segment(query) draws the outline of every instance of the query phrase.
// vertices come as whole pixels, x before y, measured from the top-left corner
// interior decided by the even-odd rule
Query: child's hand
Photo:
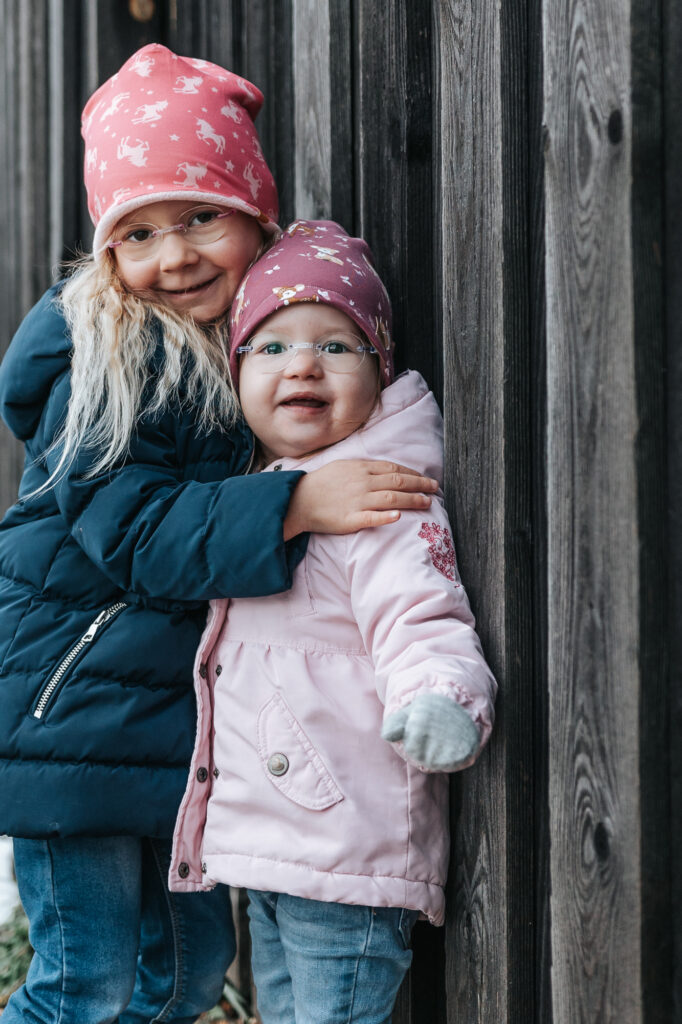
[[[430,771],[452,772],[468,765],[478,749],[480,742],[478,729],[467,713],[451,699],[443,695],[426,693],[417,696],[411,703],[388,716],[382,728],[382,738],[390,742],[402,741],[405,753],[411,762]]]
[[[364,460],[334,461],[303,476],[294,491],[284,523],[284,539],[287,540],[301,532],[340,534],[354,533],[366,528],[380,526],[396,521],[400,516],[400,509],[426,510],[432,502],[428,494],[438,489],[437,481],[420,475],[413,470],[391,462]]]

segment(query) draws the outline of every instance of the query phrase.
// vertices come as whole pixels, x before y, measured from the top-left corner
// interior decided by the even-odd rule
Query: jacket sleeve
[[[410,703],[420,693],[439,693],[457,702],[468,713],[479,729],[482,748],[492,729],[497,684],[485,660],[467,598],[458,575],[453,544],[447,513],[436,499],[427,513],[403,512],[398,523],[362,532],[347,539],[348,569],[352,606],[367,650],[374,663],[378,695],[385,705],[384,718]]]
[[[158,420],[141,422],[126,459],[118,467],[92,478],[85,477],[89,462],[87,452],[80,455],[55,487],[56,502],[74,538],[95,565],[123,591],[144,597],[183,601],[200,601],[221,597],[263,596],[290,588],[294,570],[306,550],[307,534],[284,543],[283,524],[292,492],[302,472],[287,472],[238,476],[229,474],[244,471],[245,439],[240,432],[225,436],[225,478],[215,481],[186,480],[177,452],[178,444],[169,415]],[[52,472],[58,459],[58,451],[48,455],[48,469]],[[68,398],[68,374],[59,386],[64,390],[64,406]],[[53,394],[52,399],[59,408],[59,396]]]

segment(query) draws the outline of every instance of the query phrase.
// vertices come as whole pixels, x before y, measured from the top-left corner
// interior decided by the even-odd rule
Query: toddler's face
[[[259,441],[267,463],[280,456],[300,457],[340,441],[364,424],[376,403],[379,392],[378,356],[367,353],[359,367],[349,374],[330,371],[312,349],[300,349],[284,369],[274,373],[264,372],[259,357],[252,354],[241,357],[239,382],[240,398],[245,418]],[[354,335],[359,344],[365,341],[357,325],[341,311],[328,305],[305,302],[280,309],[260,324],[256,332],[259,344],[270,339],[288,343],[308,343],[325,342],[340,333]]]
[[[202,245],[190,244],[180,231],[164,235],[158,249],[150,259],[132,260],[121,254],[118,248],[112,249],[119,277],[131,291],[144,297],[149,297],[178,311],[190,315],[199,323],[207,323],[220,317],[229,309],[242,277],[257,254],[263,239],[256,218],[236,211],[224,220],[225,232],[218,240]],[[196,201],[170,200],[150,204],[130,213],[117,224],[112,239],[120,239],[141,224],[164,228],[178,224],[185,213],[198,205]]]

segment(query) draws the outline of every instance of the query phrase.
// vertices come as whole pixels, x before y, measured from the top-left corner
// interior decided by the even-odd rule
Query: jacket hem
[[[170,878],[170,888],[175,891],[206,889],[212,888],[217,882],[257,890],[282,892],[308,899],[375,907],[399,907],[419,911],[434,925],[443,925],[445,913],[445,898],[443,886],[438,883],[390,876],[351,874],[322,870],[285,861],[273,861],[242,854],[204,854],[204,863],[206,870],[203,876],[205,880],[201,886],[187,879],[184,885],[177,878]]]

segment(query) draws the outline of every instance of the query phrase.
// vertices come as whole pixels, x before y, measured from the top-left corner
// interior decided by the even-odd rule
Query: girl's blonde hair
[[[127,290],[117,275],[111,258],[96,260],[90,254],[77,261],[59,297],[72,342],[71,392],[64,424],[48,451],[59,451],[58,463],[41,491],[53,485],[70,467],[83,445],[95,454],[86,476],[94,476],[114,466],[128,451],[132,435],[141,415],[159,413],[171,404],[193,409],[200,431],[228,430],[239,416],[239,406],[229,369],[226,319],[207,326]],[[153,359],[161,337],[164,357],[160,366]]]

